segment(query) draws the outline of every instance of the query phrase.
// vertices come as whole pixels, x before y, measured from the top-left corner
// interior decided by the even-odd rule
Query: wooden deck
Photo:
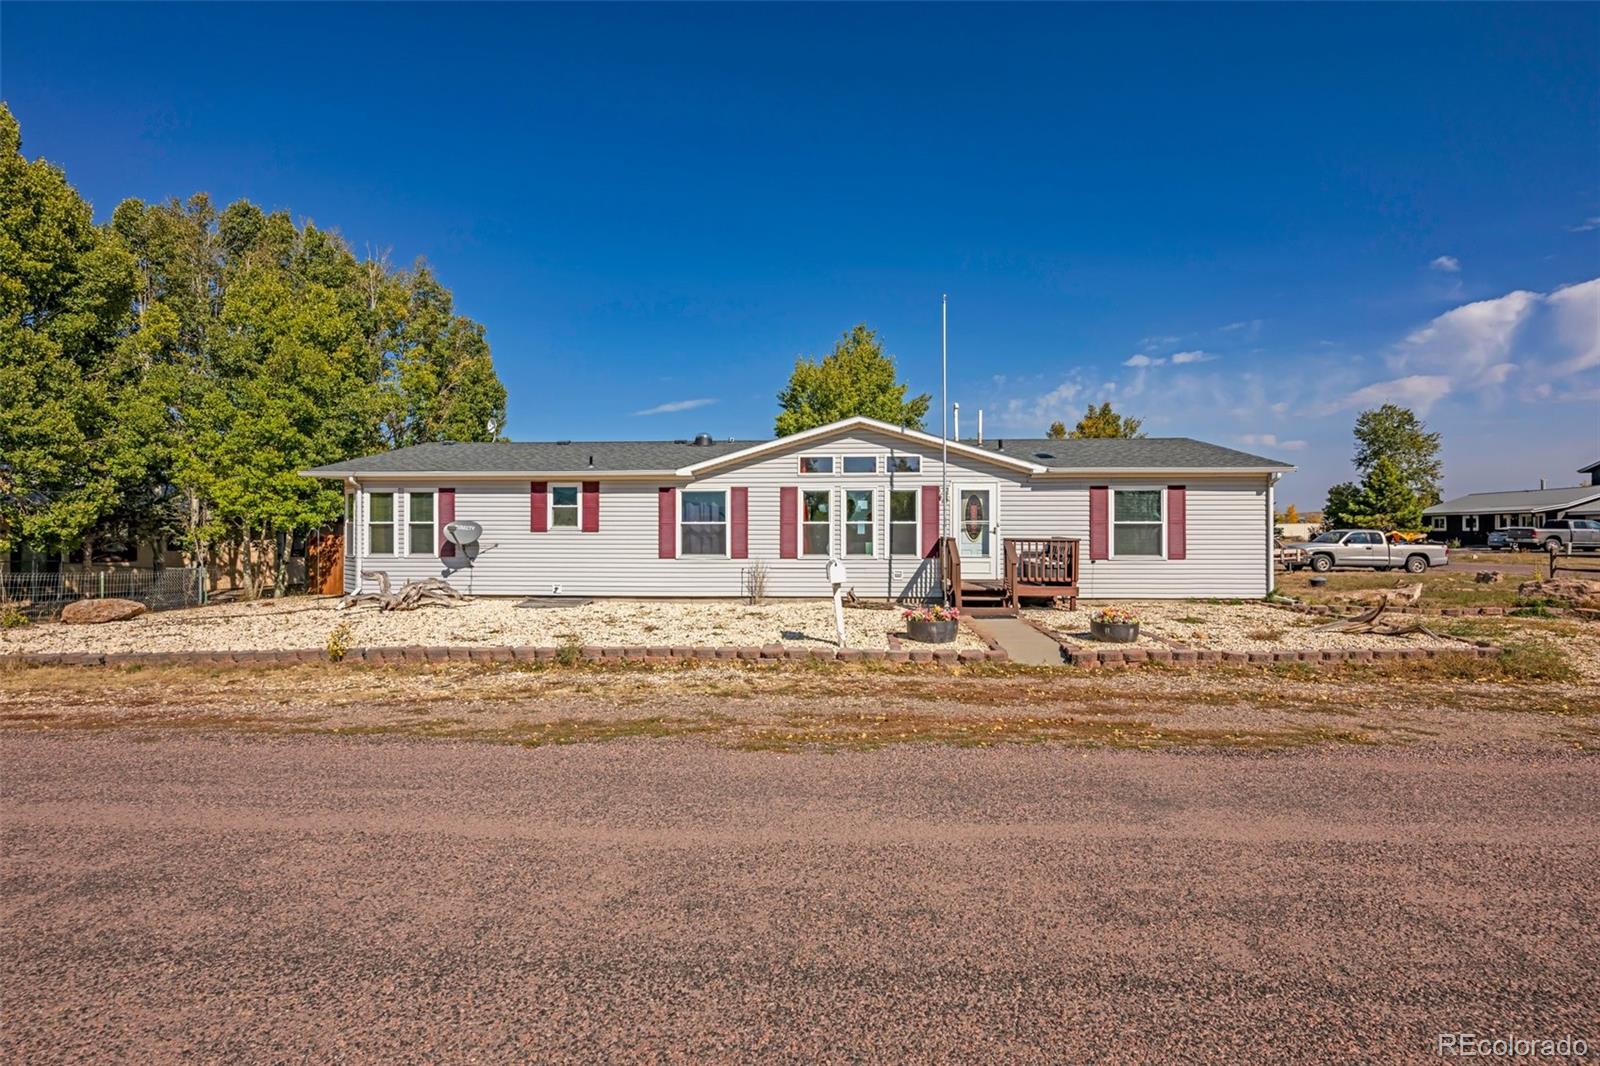
[[[1003,577],[995,580],[967,579],[962,577],[960,556],[954,537],[940,537],[938,548],[946,602],[965,613],[975,616],[1015,616],[1023,599],[1067,599],[1074,608],[1078,594],[1079,541],[1074,538],[1040,537],[1003,539]]]

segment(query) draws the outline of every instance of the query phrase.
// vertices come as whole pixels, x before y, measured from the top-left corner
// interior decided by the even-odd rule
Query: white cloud
[[[633,412],[634,417],[676,413],[692,410],[710,405],[718,402],[713,398],[696,398],[663,403],[640,411]]]
[[[1578,225],[1570,227],[1570,231],[1576,233],[1587,232],[1600,229],[1600,216],[1594,216],[1586,219]]]
[[[1543,300],[1541,294],[1519,290],[1501,297],[1465,304],[1436,317],[1428,325],[1412,333],[1399,346],[1392,361],[1393,368],[1443,376],[1455,384],[1470,388],[1486,388],[1501,385],[1518,363],[1512,357],[1516,337]]]
[[[1554,373],[1564,377],[1600,366],[1600,277],[1589,281],[1559,288],[1549,295],[1546,301],[1553,315],[1553,328],[1557,338],[1569,354],[1552,368]]]
[[[1164,365],[1166,358],[1154,358],[1141,353],[1129,357],[1123,364],[1124,366],[1140,368]]]
[[[1324,413],[1355,408],[1376,406],[1389,402],[1416,408],[1420,414],[1426,414],[1431,407],[1451,391],[1452,383],[1449,377],[1444,375],[1410,375],[1401,378],[1373,383],[1350,392],[1328,407],[1324,408]]]
[[[1455,256],[1441,255],[1430,261],[1429,267],[1434,270],[1449,273],[1457,273],[1461,269],[1459,260]]]
[[[1241,434],[1238,438],[1239,442],[1248,446],[1270,447],[1285,450],[1302,450],[1308,446],[1308,442],[1301,439],[1281,440],[1274,434],[1269,433],[1261,434]]]
[[[1178,352],[1171,356],[1171,362],[1175,365],[1189,364],[1210,361],[1217,357],[1200,350]]]
[[[1041,394],[1008,400],[996,413],[995,425],[997,429],[1003,429],[1030,436],[1043,436],[1052,421],[1075,419],[1077,399],[1085,391],[1080,381],[1068,378],[1049,391]]]

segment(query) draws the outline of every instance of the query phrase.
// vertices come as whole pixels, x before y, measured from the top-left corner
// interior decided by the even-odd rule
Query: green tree
[[[1361,491],[1359,486],[1351,482],[1334,484],[1329,489],[1323,509],[1322,529],[1346,528],[1358,524],[1354,517],[1359,511],[1358,501]]]
[[[29,161],[22,156],[20,128],[9,108],[0,103],[0,551],[20,543],[51,549],[77,543],[107,512],[117,489],[105,437],[115,411],[107,374],[112,352],[129,315],[133,278],[132,258],[94,226],[90,205],[69,185],[61,170],[42,160]]]
[[[1381,458],[1387,458],[1396,466],[1402,479],[1425,508],[1441,501],[1439,486],[1442,475],[1439,432],[1427,432],[1427,426],[1411,409],[1387,402],[1378,408],[1361,412],[1356,421],[1354,431],[1356,442],[1354,462],[1358,470],[1369,475]]]
[[[1067,429],[1063,421],[1058,420],[1051,423],[1047,432],[1047,438],[1053,440],[1063,440],[1067,438]]]
[[[1142,420],[1121,415],[1114,411],[1108,400],[1097,407],[1090,403],[1085,413],[1068,436],[1073,439],[1133,438],[1142,438],[1146,435],[1140,431]]]
[[[798,359],[788,384],[778,395],[781,410],[775,421],[776,436],[783,437],[848,417],[865,416],[898,426],[920,430],[932,400],[926,393],[906,399],[907,385],[898,382],[893,357],[885,354],[875,331],[860,323],[838,340],[830,354],[818,360],[811,358]]]
[[[1386,455],[1375,460],[1363,481],[1352,504],[1351,525],[1382,530],[1412,531],[1421,529],[1423,505],[1407,481],[1398,464]]]

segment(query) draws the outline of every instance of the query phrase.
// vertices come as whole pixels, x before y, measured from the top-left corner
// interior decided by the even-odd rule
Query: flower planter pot
[[[907,632],[910,639],[925,643],[949,643],[956,639],[958,621],[954,619],[943,621],[925,621],[913,619],[907,621]]]
[[[1130,624],[1120,624],[1104,623],[1091,620],[1090,625],[1091,636],[1098,641],[1122,643],[1130,643],[1136,641],[1139,633],[1139,627],[1138,623]]]

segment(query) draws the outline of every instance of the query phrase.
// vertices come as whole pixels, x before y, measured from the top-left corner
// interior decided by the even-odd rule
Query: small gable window
[[[799,462],[799,469],[801,474],[832,474],[834,470],[834,460],[832,456],[801,456]]]
[[[842,460],[844,474],[875,474],[877,470],[877,462],[875,457],[869,456],[846,456]]]
[[[920,464],[921,456],[895,456],[890,459],[890,471],[894,473],[920,473],[921,468]]]

